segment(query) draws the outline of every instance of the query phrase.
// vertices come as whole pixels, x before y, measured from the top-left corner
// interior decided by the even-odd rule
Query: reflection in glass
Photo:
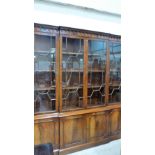
[[[83,54],[83,45],[84,43],[82,39],[76,39],[64,37],[62,39],[62,50],[63,48],[62,55],[62,83],[63,107],[64,110],[67,109],[77,108],[82,106],[83,96]]]
[[[103,40],[89,40],[88,43],[89,47],[88,52],[88,103],[90,106],[93,105],[103,104],[105,103],[104,98],[105,100],[105,74],[106,56],[106,42]]]
[[[55,37],[49,36],[35,35],[34,48],[34,105],[35,103],[34,108],[35,112],[37,112],[50,111],[55,110],[55,85],[56,81],[55,72],[55,55]]]
[[[120,102],[121,100],[121,46],[120,42],[111,42],[109,43],[110,51],[110,80],[109,97],[109,102],[111,103],[116,102]]]

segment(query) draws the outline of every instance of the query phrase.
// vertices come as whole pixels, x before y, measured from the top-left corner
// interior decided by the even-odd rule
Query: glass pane
[[[34,108],[35,112],[38,112],[51,111],[55,110],[55,85],[56,81],[55,72],[55,48],[55,37],[50,36],[36,35],[35,34],[34,47]]]
[[[63,37],[62,42],[63,42],[62,45],[63,50],[62,53],[62,87],[63,105],[62,105],[64,110],[65,110],[82,107],[83,95],[83,45],[84,43],[82,39],[75,39]]]
[[[88,43],[89,47],[88,52],[88,103],[91,107],[91,105],[95,105],[104,104],[105,102],[105,74],[106,56],[106,41],[102,40],[89,40]]]
[[[111,103],[116,102],[120,102],[121,100],[121,43],[119,42],[115,43],[117,42],[111,42],[109,43],[110,47],[110,80],[109,97],[109,102]]]

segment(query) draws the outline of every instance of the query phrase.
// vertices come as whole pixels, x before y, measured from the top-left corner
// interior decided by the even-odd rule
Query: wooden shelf
[[[94,56],[101,57],[103,55],[107,55],[103,53],[101,54],[88,54],[88,56]]]
[[[121,54],[121,52],[114,52],[110,51],[110,55],[119,54]]]
[[[79,69],[73,69],[75,70],[71,69],[62,69],[63,72],[83,72],[83,70]]]
[[[120,73],[121,71],[117,69],[110,69],[110,72],[116,72]]]
[[[84,53],[76,52],[62,52],[63,55],[84,55]],[[102,56],[99,54],[88,54],[88,56]]]
[[[82,85],[74,86],[64,86],[63,84],[62,89],[78,89],[79,88],[80,89],[84,87]]]
[[[91,71],[89,68],[88,72],[105,72],[105,70],[92,69]]]
[[[40,111],[40,110],[38,110],[35,112],[35,116],[34,117],[37,118],[39,116],[41,118],[43,117],[44,118],[44,116],[49,115],[49,114],[52,115],[53,118],[55,116],[55,117],[58,116],[56,115],[56,110],[50,110],[48,109],[47,111]],[[37,119],[34,119],[37,120]],[[48,114],[48,113],[50,113]],[[40,115],[42,115],[40,116]],[[41,116],[43,116],[41,117]]]
[[[53,87],[42,87],[44,88],[39,87],[35,87],[34,89],[35,91],[48,90],[55,90],[56,86],[51,86]],[[83,88],[83,85],[73,86],[67,86],[63,85],[62,88],[63,89],[74,89],[81,88],[79,89]],[[89,85],[88,83],[88,88],[98,88],[102,86],[100,85]],[[120,86],[120,83],[111,83],[113,84],[109,84],[109,86]],[[104,87],[103,85],[102,87]]]
[[[83,85],[78,85],[80,86],[62,86],[62,89],[74,89],[81,88],[79,89],[83,88]],[[102,86],[100,85],[88,85],[88,88],[100,88]],[[103,85],[102,87],[104,87]]]
[[[62,54],[67,55],[84,55],[84,53],[76,52],[77,53],[73,52],[62,52]]]
[[[101,86],[102,85],[88,85],[88,88],[100,88]],[[104,84],[102,87],[105,87]]]
[[[84,72],[84,71],[80,69],[81,70],[76,69],[72,70],[74,69],[64,69],[61,71],[66,72]],[[101,70],[93,69],[92,70],[88,70],[88,72],[105,72],[105,70]]]
[[[34,87],[34,90],[37,91],[45,91],[48,90],[46,91],[51,90],[55,90],[56,86],[53,86],[49,87]]]
[[[57,49],[53,48],[52,47],[53,51],[48,50],[50,51],[46,50],[48,51],[34,51],[34,53],[49,54],[50,54],[55,54],[56,50]],[[54,50],[54,53],[53,52]]]
[[[116,86],[120,86],[120,82],[113,82],[108,85],[110,86],[114,86],[115,87]]]
[[[34,72],[36,73],[37,72],[56,72],[56,70],[35,70]]]

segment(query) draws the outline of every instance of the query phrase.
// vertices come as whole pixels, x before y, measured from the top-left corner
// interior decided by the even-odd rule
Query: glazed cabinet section
[[[82,30],[78,30],[70,28],[57,27],[40,25],[36,25],[35,29],[34,38],[34,111],[36,115],[41,114],[61,112],[75,111],[84,109],[93,108],[97,106],[106,106],[121,103],[121,49],[120,36],[113,35]]]
[[[83,77],[84,67],[83,69],[84,63],[84,43],[83,39],[72,38],[66,37],[62,37],[61,40],[62,48],[61,59],[62,59],[60,68],[61,72],[60,73],[62,78],[61,81],[62,85],[61,83],[62,90],[61,88],[62,94],[62,108],[64,111],[74,109],[81,108],[83,103]]]
[[[58,69],[58,38],[57,33],[59,32],[55,29],[39,28],[35,27],[34,42],[34,110],[35,114],[43,113],[48,112],[56,112],[57,110],[58,100],[58,96],[57,92],[58,88],[58,73],[57,75]]]
[[[96,112],[85,114],[73,116],[69,116],[60,118],[60,154],[64,154],[83,148],[85,148],[110,141],[116,139],[120,138],[120,129],[121,121],[120,117],[121,113],[120,108],[115,108],[117,109],[105,110],[107,111]]]

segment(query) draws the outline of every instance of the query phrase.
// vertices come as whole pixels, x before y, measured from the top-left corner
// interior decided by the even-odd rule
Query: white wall
[[[88,7],[93,8],[99,10],[106,11],[114,13],[121,14],[121,0],[50,0],[48,1],[53,1],[65,3],[71,4],[79,6]]]
[[[69,27],[85,29],[90,30],[98,31],[116,34],[121,35],[121,31],[120,24],[121,20],[119,16],[116,16],[104,13],[95,12],[87,9],[83,9],[67,6],[63,6],[52,3],[45,1],[35,1],[34,6],[34,22],[37,23],[47,24],[51,25],[60,26],[65,26]]]

